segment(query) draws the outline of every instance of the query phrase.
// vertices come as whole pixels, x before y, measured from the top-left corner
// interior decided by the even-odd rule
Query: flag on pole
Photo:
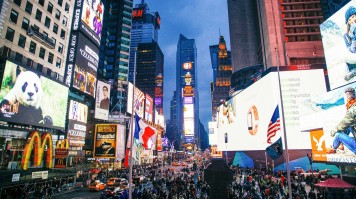
[[[139,123],[140,119],[138,115],[135,113],[135,125],[134,138],[138,140],[139,140],[139,133],[141,129],[140,128]]]
[[[283,148],[281,136],[278,140],[266,148],[266,150],[267,154],[271,157],[270,158],[274,160],[280,157],[283,153]]]
[[[276,134],[277,131],[280,130],[280,122],[279,111],[278,104],[273,114],[268,127],[267,136],[267,143],[270,144],[272,143],[271,140]]]
[[[155,130],[145,123],[140,117],[135,115],[135,139],[138,134],[139,139],[142,144],[142,146],[146,149],[150,148],[151,147],[149,143],[154,142],[151,140],[150,142],[150,139],[151,137],[156,138],[154,137],[153,137],[156,133]]]
[[[129,163],[130,153],[130,149],[126,149],[126,151],[124,163],[124,167],[127,167],[125,168],[129,167]]]

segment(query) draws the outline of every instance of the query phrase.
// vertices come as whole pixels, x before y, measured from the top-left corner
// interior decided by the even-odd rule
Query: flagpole
[[[283,102],[281,85],[279,65],[279,59],[278,52],[277,48],[275,48],[276,56],[277,66],[278,82],[280,99],[281,111],[281,116],[283,127],[284,142],[286,158],[286,168],[287,172],[288,190],[289,198],[292,199],[291,179],[290,172],[289,159],[289,155],[287,142],[286,129],[285,124],[284,113]]]
[[[133,141],[134,137],[133,133],[134,115],[135,114],[134,109],[134,102],[135,90],[135,86],[136,66],[137,48],[134,48],[134,66],[133,81],[133,85],[132,104],[132,112],[131,116],[130,137],[130,147],[129,166],[129,199],[132,199],[132,181],[133,159],[133,153],[132,155],[133,149]]]

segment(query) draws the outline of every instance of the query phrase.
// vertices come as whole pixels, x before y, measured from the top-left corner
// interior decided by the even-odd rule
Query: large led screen
[[[346,95],[345,90],[348,88],[356,88],[356,83],[352,83],[352,84],[339,88],[325,94],[316,96],[308,100],[303,102],[302,106],[303,108],[301,112],[301,130],[303,130],[306,135],[310,135],[310,142],[313,153],[313,161],[328,162],[356,163],[355,132],[354,109],[356,109],[356,105],[353,100],[346,104]],[[335,153],[327,153],[330,148],[336,149]],[[343,143],[343,148],[338,144]]]
[[[101,81],[97,81],[97,88],[96,99],[95,114],[95,118],[104,120],[108,120],[109,111],[110,105],[110,95],[111,85]]]
[[[194,104],[184,104],[184,111],[183,109],[184,118],[194,118]]]
[[[34,72],[28,70],[10,61],[6,61],[3,77],[1,85],[0,96],[1,107],[0,120],[10,122],[26,124],[59,129],[64,130],[65,126],[65,121],[68,93],[68,88]]]
[[[253,84],[242,91],[231,99],[223,103],[219,108],[217,118],[217,130],[218,138],[217,143],[220,150],[238,151],[259,150],[265,150],[269,144],[267,135],[269,124],[272,118],[274,112],[279,104],[280,99],[277,72],[271,72]],[[288,145],[288,149],[310,149],[310,136],[300,131],[299,116],[300,103],[314,96],[326,92],[324,74],[322,69],[312,70],[288,71],[280,72],[283,103],[284,112]],[[282,136],[282,131],[278,131],[275,136],[270,138],[272,143],[277,139]],[[225,143],[225,137],[227,137],[227,143]]]
[[[324,22],[320,26],[320,30],[322,35],[322,39],[324,50],[330,84],[330,88],[333,89],[355,81],[356,71],[356,29],[356,24],[352,16],[356,13],[353,13],[356,8],[356,0],[352,0],[351,2],[347,4],[337,12]]]
[[[145,119],[148,121],[153,122],[153,98],[151,97],[147,94],[146,93],[145,112]]]
[[[184,134],[186,137],[193,136],[194,136],[194,119],[192,118],[188,118],[190,119],[184,119]]]
[[[128,87],[128,91],[127,108],[127,112],[131,114],[132,114],[133,110],[140,118],[143,118],[144,114],[144,105],[145,95],[142,91],[135,87],[135,89],[133,85],[134,84],[129,83]],[[133,93],[134,91],[134,95]]]
[[[92,43],[83,35],[79,33],[78,38],[77,53],[75,62],[73,82],[73,87],[79,90],[84,93],[88,94],[95,97],[95,93],[97,77],[97,71],[99,60],[99,49]]]
[[[88,114],[88,106],[86,106],[86,105],[73,100],[70,100],[68,115],[68,130],[67,137],[70,146],[76,146],[81,147],[85,145],[86,130],[86,126]]]
[[[81,19],[82,23],[81,24],[81,31],[85,33],[94,43],[99,46],[100,42],[103,24],[103,18],[104,6],[101,0],[86,0],[82,2],[82,9],[81,14],[82,12]]]

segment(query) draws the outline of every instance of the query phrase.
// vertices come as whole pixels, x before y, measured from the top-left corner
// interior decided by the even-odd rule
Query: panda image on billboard
[[[40,78],[36,73],[29,71],[21,71],[19,68],[15,71],[20,74],[17,77],[16,82],[14,86],[11,90],[4,98],[0,103],[1,111],[3,117],[7,117],[6,114],[9,114],[12,120],[21,122],[22,121],[31,124],[36,124],[43,123],[47,125],[53,125],[52,118],[49,116],[43,116],[41,106],[40,108],[42,97],[43,91],[41,82]]]

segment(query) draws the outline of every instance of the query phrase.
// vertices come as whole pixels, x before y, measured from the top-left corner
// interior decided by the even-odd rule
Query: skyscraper
[[[154,100],[154,109],[161,115],[163,115],[163,80],[164,68],[163,70],[164,57],[162,52],[159,46],[156,42],[151,42],[149,43],[139,43],[137,51],[136,72],[136,76],[135,80],[136,82],[136,86],[143,92],[151,96]]]
[[[102,36],[102,43],[100,47],[99,72],[100,77],[109,81],[113,84],[112,95],[112,100],[110,109],[111,113],[116,114],[126,112],[126,107],[127,91],[123,82],[128,80],[129,62],[130,39],[131,23],[131,16],[133,4],[133,0],[125,0],[123,1],[106,1],[104,4],[105,9]]]
[[[182,143],[188,150],[191,149],[192,145],[199,143],[198,136],[199,138],[199,99],[197,71],[197,51],[194,39],[189,39],[184,36],[180,33],[179,40],[177,45],[176,60],[176,82],[177,100],[176,98],[177,105],[176,109],[177,113],[177,127],[178,133],[181,133],[183,138]]]
[[[128,80],[132,82],[133,81],[134,61],[134,56],[135,48],[137,48],[139,43],[145,43],[158,42],[158,30],[160,27],[160,17],[158,12],[150,12],[147,4],[142,0],[141,3],[136,5],[137,6],[133,9],[132,16],[132,23],[131,38],[130,51],[129,72],[129,76]]]
[[[229,93],[231,82],[230,83],[230,78],[232,73],[231,58],[231,53],[227,49],[225,40],[223,36],[220,36],[219,41],[218,48],[218,52],[217,54],[211,53],[211,55],[212,65],[217,64],[216,78],[212,84],[211,88],[212,104],[212,115],[214,119],[216,116],[216,111],[218,107],[223,101],[229,97]],[[210,46],[210,49],[212,49],[212,46]],[[215,63],[212,61],[216,61]],[[215,56],[217,57],[212,57]]]

